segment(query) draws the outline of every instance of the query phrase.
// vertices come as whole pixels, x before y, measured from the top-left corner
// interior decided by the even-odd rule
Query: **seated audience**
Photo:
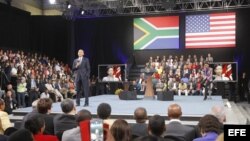
[[[4,135],[9,136],[17,131],[18,129],[14,127],[10,127],[8,128],[4,131]],[[1,140],[0,139],[0,141],[1,141]]]
[[[81,141],[81,133],[79,125],[80,125],[80,122],[87,120],[91,120],[92,118],[92,117],[91,113],[87,110],[83,110],[85,109],[81,110],[77,113],[76,117],[76,121],[78,125],[76,126],[78,127],[74,128],[64,131],[63,135],[62,136],[62,141]]]
[[[217,119],[218,117],[218,119],[222,125],[221,125],[223,129],[223,123],[226,122],[226,113],[225,108],[221,105],[216,105],[212,107],[211,110],[210,114],[214,115]]]
[[[37,141],[33,139],[33,135],[32,134],[29,130],[25,129],[20,129],[14,133],[13,134],[9,136],[8,141],[18,141],[26,139],[24,140],[26,141]]]
[[[45,129],[45,122],[43,118],[43,117],[36,115],[38,116],[35,116],[29,119],[25,122],[25,128],[29,130],[31,133],[32,131],[33,136],[35,141],[58,141],[58,138],[56,136],[52,135],[44,135],[43,133]]]
[[[221,131],[220,123],[218,119],[215,116],[211,115],[206,115],[204,116],[200,119],[198,124],[202,137],[197,138],[192,141],[215,141],[218,136],[218,135]]]
[[[41,92],[40,98],[50,98],[50,96],[49,91],[46,87],[45,90],[42,94]]]
[[[224,141],[224,133],[223,133],[219,134],[219,135],[216,140],[217,141]]]
[[[68,130],[77,127],[76,116],[76,108],[73,100],[71,99],[64,99],[61,103],[61,107],[63,114],[59,114],[54,117],[54,132],[57,137],[61,140],[62,135],[65,130]]]
[[[149,117],[148,130],[150,136],[154,136],[158,138],[156,139],[159,141],[164,141],[164,139],[162,137],[163,132],[166,130],[165,121],[163,117],[159,115],[156,115],[152,116],[150,119]]]
[[[27,120],[33,116],[38,114],[37,106],[39,99],[38,99],[32,102],[32,111],[29,113],[28,113],[23,117],[21,125],[21,128],[24,128],[24,124]]]
[[[131,132],[129,124],[127,123],[128,122],[122,119],[117,119],[113,124],[110,129],[111,133],[113,136],[115,140],[116,141],[130,141],[131,139]]]
[[[134,118],[136,121],[135,125],[134,123],[133,126],[132,125],[131,130],[132,138],[141,137],[139,136],[144,136],[148,135],[147,124],[146,125],[147,116],[147,112],[145,108],[141,107],[137,108],[134,112]]]
[[[113,123],[115,121],[110,119],[109,118],[111,114],[111,110],[112,110],[110,105],[107,103],[102,103],[98,105],[97,110],[97,116],[101,119],[105,121],[103,122],[109,125],[109,127],[110,129]]]
[[[1,122],[0,130],[0,134],[4,134],[4,132],[7,128],[11,127],[11,124],[8,114],[4,111],[5,107],[5,103],[3,99],[0,99],[0,124]]]
[[[180,119],[182,115],[182,111],[181,107],[177,104],[170,104],[168,108],[168,117],[170,120],[168,124],[167,125],[166,130],[163,136],[175,136],[183,140],[183,139],[187,141],[192,141],[195,137],[195,128],[190,127],[182,124]]]
[[[178,94],[180,97],[182,93],[184,93],[186,97],[187,96],[188,96],[187,84],[183,82],[185,81],[181,80],[181,84],[180,82],[178,87],[179,91],[178,89]]]
[[[14,98],[13,100],[12,91],[8,90],[6,93],[6,94],[3,99],[4,99],[5,103],[5,110],[8,114],[12,114],[12,110],[16,108],[17,102]]]

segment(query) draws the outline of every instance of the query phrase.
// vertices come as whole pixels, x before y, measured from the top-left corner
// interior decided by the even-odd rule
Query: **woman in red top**
[[[34,139],[34,141],[59,141],[57,137],[52,135],[45,135],[43,134],[45,127],[45,122],[43,118],[43,117],[36,115],[38,116],[35,116],[29,119],[25,122],[25,128],[31,131],[33,135]]]

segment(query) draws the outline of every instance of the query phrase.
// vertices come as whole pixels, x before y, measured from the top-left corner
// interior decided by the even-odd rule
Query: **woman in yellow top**
[[[11,124],[8,114],[4,111],[5,107],[5,103],[3,99],[0,99],[0,134],[3,134],[6,129],[12,126],[11,125]]]

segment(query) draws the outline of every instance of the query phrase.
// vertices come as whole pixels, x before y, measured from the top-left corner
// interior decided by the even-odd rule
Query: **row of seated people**
[[[208,54],[205,58],[201,55],[199,59],[198,58],[196,54],[192,55],[194,56],[192,58],[191,55],[188,55],[187,58],[184,58],[184,55],[179,56],[181,57],[176,56],[174,57],[171,55],[170,54],[168,58],[165,56],[164,55],[161,59],[159,56],[156,56],[156,58],[154,58],[151,56],[145,66],[146,66],[146,68],[156,69],[156,70],[162,67],[163,68],[177,69],[179,67],[183,68],[186,64],[188,68],[198,68],[204,64],[204,62],[206,62],[211,63],[215,61],[209,52]]]
[[[172,91],[175,93],[173,94],[183,95],[183,94],[187,96],[190,95],[203,95],[205,91],[205,87],[207,82],[207,80],[202,74],[198,74],[200,75],[196,78],[194,77],[191,79],[186,78],[180,79],[176,79],[175,77],[171,78],[167,78],[170,79],[167,81],[163,79],[157,79],[153,77],[152,79],[153,83],[153,86],[156,92]],[[136,81],[133,82],[138,93],[139,92],[145,92],[146,88],[146,78],[143,76],[146,74],[142,73],[140,78]],[[208,87],[210,95],[211,94],[213,89],[215,89],[214,85],[211,81]]]
[[[176,104],[171,104],[167,109],[167,115],[169,119],[168,123],[166,124],[165,118],[159,115],[154,115],[150,117],[147,116],[147,110],[142,107],[138,107],[134,112],[135,124],[129,124],[126,120],[120,119],[114,120],[110,119],[112,108],[108,103],[101,103],[97,108],[97,115],[108,127],[105,131],[104,138],[108,141],[143,141],[147,138],[151,138],[155,140],[164,141],[196,141],[208,139],[215,141],[219,134],[223,132],[223,125],[226,120],[224,107],[218,106],[213,106],[210,113],[200,118],[197,126],[192,126],[184,125],[181,120],[182,112],[180,105]],[[33,102],[33,111],[24,116],[18,131],[12,133],[8,133],[9,137],[9,141],[16,141],[24,136],[18,132],[23,132],[23,127],[33,134],[35,141],[41,141],[48,140],[55,141],[59,140],[66,141],[81,141],[81,137],[87,135],[84,134],[84,130],[79,127],[81,122],[83,121],[92,119],[92,113],[85,109],[83,109],[77,112],[74,102],[70,99],[64,99],[61,104],[61,107],[63,114],[59,114],[54,116],[51,116],[52,100],[48,98],[44,98]],[[4,106],[4,101],[0,99],[0,104],[1,122],[4,123],[0,128],[0,138],[7,137],[3,135],[11,126],[10,122],[6,113],[2,111]],[[28,137],[26,141],[28,141]]]
[[[61,101],[65,98],[72,98],[74,97],[76,93],[74,84],[73,80],[69,79],[68,81],[52,80],[46,80],[42,81],[38,79],[37,81],[32,75],[31,77],[28,81],[28,83],[25,78],[25,77],[20,78],[20,82],[18,82],[17,86],[17,90],[14,90],[12,84],[7,84],[6,89],[7,90],[1,90],[0,97],[1,98],[3,98],[6,104],[6,109],[5,111],[9,114],[11,114],[13,109],[31,106],[32,102],[39,98],[50,98],[54,101],[52,102],[57,102]]]
[[[168,62],[165,63],[165,67],[162,63],[158,63],[157,67],[155,67],[155,63],[152,63],[154,64],[150,66],[149,67],[147,62],[146,67],[143,71],[144,71],[137,80],[134,81],[135,85],[137,85],[137,90],[142,92],[145,91],[146,81],[150,74],[151,75],[154,86],[155,89],[162,90],[160,89],[173,91],[179,95],[182,93],[186,94],[184,95],[192,94],[190,95],[196,94],[200,94],[204,93],[204,84],[208,81],[212,82],[212,70],[209,66],[208,62],[200,62],[202,63],[196,65],[197,61],[194,65],[189,60],[188,58],[186,62],[181,63],[176,61],[176,65],[175,67],[168,64],[169,60],[171,60],[172,56],[169,56]],[[208,54],[207,60],[211,62],[213,59],[210,54]],[[213,85],[212,84],[209,86],[211,91]],[[182,60],[183,56],[179,58]],[[212,59],[208,59],[208,58],[212,58]],[[195,55],[194,58],[196,57]],[[157,60],[159,59],[154,59]]]
[[[73,81],[73,74],[69,66],[69,65],[63,63],[55,59],[56,58],[51,59],[47,56],[36,53],[26,53],[22,51],[17,51],[7,50],[5,51],[0,49],[0,62],[1,73],[3,72],[7,82],[12,84],[12,93],[13,97],[17,102],[17,107],[23,107],[30,106],[33,101],[37,99],[38,93],[40,94],[45,91],[46,87],[49,91],[49,92],[55,95],[53,99],[55,101],[60,100],[64,96],[67,91],[71,91],[74,89],[74,85],[72,85]],[[25,103],[24,98],[25,100],[25,95],[29,95],[29,99],[28,103]],[[7,84],[1,84],[1,86],[6,86]]]

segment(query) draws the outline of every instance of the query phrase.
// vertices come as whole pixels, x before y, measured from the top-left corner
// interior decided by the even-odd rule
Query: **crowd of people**
[[[213,85],[212,81],[213,75],[213,70],[209,67],[209,63],[212,63],[214,60],[210,53],[206,57],[194,55],[193,56],[189,55],[185,59],[183,55],[179,56],[181,57],[169,55],[167,59],[166,55],[162,57],[156,56],[156,58],[150,57],[148,62],[146,63],[144,71],[136,81],[134,82],[138,91],[145,91],[146,79],[146,74],[152,73],[152,80],[156,91],[165,91],[169,90],[174,92],[175,94],[182,95],[203,95],[208,87],[208,92],[212,94],[212,89]]]
[[[226,120],[225,111],[224,107],[220,105],[216,105],[211,108],[211,112],[201,117],[197,125],[185,125],[181,119],[183,112],[181,106],[175,103],[171,104],[167,107],[167,111],[166,115],[168,118],[168,122],[163,116],[155,114],[149,117],[147,111],[144,107],[139,107],[134,110],[134,117],[135,123],[129,123],[125,120],[120,118],[116,119],[111,119],[112,113],[112,107],[107,103],[103,103],[99,104],[96,110],[97,116],[95,119],[90,111],[84,109],[77,111],[75,102],[71,99],[67,98],[61,101],[61,106],[62,114],[50,115],[53,103],[50,98],[43,98],[33,102],[33,111],[24,116],[21,127],[18,129],[8,124],[9,122],[8,115],[4,120],[5,125],[1,127],[0,139],[4,141],[8,140],[11,141],[16,141],[24,138],[28,141],[80,141],[88,135],[85,134],[89,133],[92,138],[96,137],[95,134],[100,134],[105,141],[192,141],[215,140],[221,138],[220,134],[223,132],[223,125]],[[91,126],[88,127],[82,126],[82,123],[88,121],[95,120],[99,119],[103,124],[107,125],[103,130],[103,134],[95,132],[90,132]],[[0,100],[0,107],[5,106],[4,101]],[[3,123],[3,118],[1,118],[1,122]],[[1,116],[4,112],[2,110]]]
[[[73,74],[71,69],[68,65],[58,61],[55,58],[51,59],[48,56],[35,53],[26,53],[22,51],[17,51],[15,52],[11,50],[0,50],[0,55],[1,81],[1,88],[0,97],[5,100],[8,113],[11,113],[11,109],[31,106],[32,102],[39,98],[51,98],[55,102],[61,101],[65,98],[72,97],[76,94],[74,82],[72,75]],[[6,94],[4,89],[6,86]]]

